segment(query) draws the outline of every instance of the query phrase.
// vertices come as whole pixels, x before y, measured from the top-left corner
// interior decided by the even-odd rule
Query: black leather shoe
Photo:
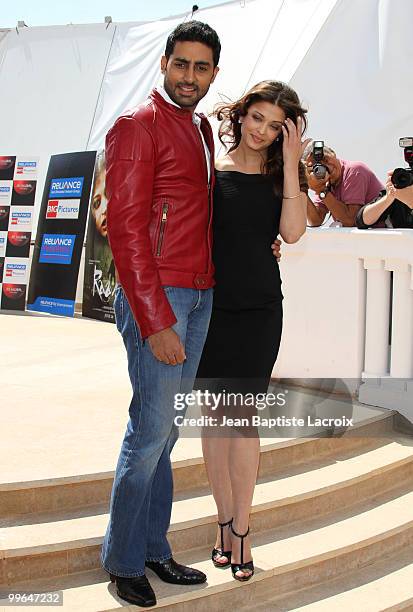
[[[170,559],[162,561],[146,561],[145,565],[154,571],[160,579],[167,583],[187,585],[203,583],[205,582],[207,578],[205,574],[198,570],[179,564],[171,557]]]
[[[117,593],[120,598],[135,605],[143,607],[149,607],[157,604],[155,594],[146,576],[131,577],[131,578],[115,576],[111,573],[110,576],[111,582],[116,582]]]

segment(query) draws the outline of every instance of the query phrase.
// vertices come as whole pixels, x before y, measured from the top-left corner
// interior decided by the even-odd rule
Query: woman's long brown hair
[[[266,101],[278,106],[284,111],[286,118],[290,118],[296,126],[298,117],[303,119],[303,134],[307,126],[306,115],[307,110],[303,108],[295,91],[285,83],[277,81],[265,80],[255,85],[243,96],[237,102],[220,104],[213,112],[221,122],[219,130],[219,138],[222,144],[228,148],[228,152],[234,151],[239,146],[241,139],[241,128],[240,117],[246,116],[250,106],[257,102]],[[268,149],[266,161],[263,162],[262,173],[274,177],[274,189],[276,194],[282,196],[284,175],[283,167],[282,140],[282,136],[273,142]],[[308,187],[304,165],[300,160],[299,165],[299,175],[300,189],[307,193]]]

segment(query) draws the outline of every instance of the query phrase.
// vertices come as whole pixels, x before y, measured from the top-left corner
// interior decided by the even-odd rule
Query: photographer
[[[396,189],[391,181],[391,172],[389,174],[386,184],[386,190],[382,193],[382,197],[375,201],[362,207],[359,211],[356,218],[356,224],[359,229],[367,229],[373,226],[379,226],[384,224],[386,227],[397,228],[408,228],[413,229],[413,185],[402,189]]]
[[[322,226],[328,211],[336,222],[340,222],[343,227],[354,227],[356,223],[356,216],[362,206],[376,198],[384,187],[373,172],[362,162],[339,160],[332,149],[324,145],[323,141],[312,141],[306,148],[302,156],[306,167],[309,188],[317,194],[313,202],[308,196],[307,201],[307,216],[311,226]],[[323,178],[318,177],[320,168],[325,168]],[[317,156],[317,148],[318,144],[321,150]]]
[[[356,221],[358,229],[366,229],[374,225],[380,226],[384,224],[387,227],[413,229],[413,138],[409,137],[404,137],[399,140],[399,144],[404,150],[404,157],[409,166],[408,168],[398,168],[392,172],[388,172],[388,176],[386,184],[386,189],[381,193],[381,197],[361,208],[357,215]]]

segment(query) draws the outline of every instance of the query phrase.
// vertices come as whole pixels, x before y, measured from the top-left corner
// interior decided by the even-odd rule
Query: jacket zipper
[[[198,140],[201,146],[201,149],[205,174],[208,185],[208,190],[209,188],[208,171],[208,167],[206,159],[206,153],[203,140],[203,136],[201,136],[200,129],[196,124],[193,124],[194,128],[196,129]]]
[[[206,153],[203,138],[197,125],[193,124],[196,130],[199,142],[200,142],[205,173],[207,182],[208,196],[208,213],[207,236],[207,242],[208,260],[206,273],[210,270],[211,252],[209,238],[209,231],[211,220],[211,178],[213,170],[211,167],[210,177],[208,177],[208,166],[206,158]],[[208,149],[209,151],[208,145],[206,145]]]
[[[156,256],[160,256],[161,252],[162,246],[165,230],[167,219],[168,207],[168,203],[164,202],[162,208],[162,214],[158,239],[157,243]]]

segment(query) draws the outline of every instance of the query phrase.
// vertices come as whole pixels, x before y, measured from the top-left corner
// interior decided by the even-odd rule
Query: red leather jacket
[[[170,104],[154,89],[146,102],[118,118],[106,137],[106,191],[108,199],[107,218],[109,240],[119,278],[143,338],[173,325],[176,318],[164,292],[163,285],[200,289],[207,289],[214,285],[211,254],[212,244],[212,198],[214,174],[211,170],[211,183],[209,189],[205,154],[201,136],[190,112]],[[212,130],[207,119],[202,116],[201,129],[211,155],[211,168],[213,168],[214,150]]]

